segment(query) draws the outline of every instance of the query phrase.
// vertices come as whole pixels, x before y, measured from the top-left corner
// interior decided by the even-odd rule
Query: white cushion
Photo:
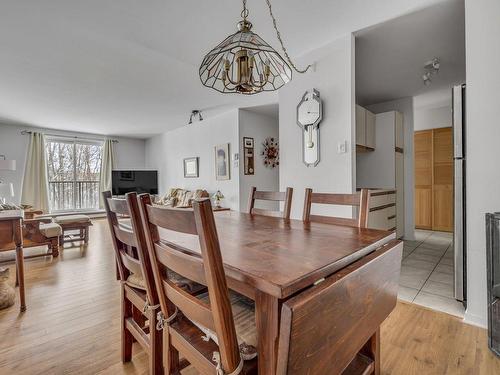
[[[55,217],[54,221],[57,223],[62,224],[78,223],[82,223],[89,222],[90,220],[89,216],[83,215],[69,215],[65,216],[61,216]]]
[[[61,226],[56,223],[40,223],[39,227],[40,231],[44,236],[48,238],[57,237],[61,235],[62,235],[62,230]]]

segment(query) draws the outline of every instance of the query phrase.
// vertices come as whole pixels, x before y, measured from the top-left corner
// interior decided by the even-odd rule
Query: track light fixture
[[[192,110],[192,111],[190,115],[188,124],[192,124],[193,123],[193,119],[197,119],[195,118],[198,117],[198,121],[203,121],[203,119],[202,114],[200,110]]]
[[[440,62],[439,58],[433,58],[432,60],[428,61],[424,64],[424,68],[425,72],[422,76],[422,79],[424,83],[424,85],[429,86],[432,82],[432,76],[438,73],[440,68]]]

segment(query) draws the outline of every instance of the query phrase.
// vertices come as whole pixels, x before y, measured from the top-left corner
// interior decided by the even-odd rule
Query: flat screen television
[[[155,170],[112,170],[112,194],[116,196],[121,196],[131,192],[141,193],[158,194],[158,172]]]

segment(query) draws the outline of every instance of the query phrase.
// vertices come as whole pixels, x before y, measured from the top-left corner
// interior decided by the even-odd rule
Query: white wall
[[[486,253],[484,216],[486,212],[500,211],[500,170],[497,166],[500,137],[500,95],[498,89],[500,85],[500,74],[498,70],[500,63],[500,48],[498,48],[500,31],[500,0],[465,0],[466,26],[467,124],[466,132],[467,146],[467,167],[466,171],[467,195],[467,237],[468,303],[465,319],[470,322],[486,326],[487,318]]]
[[[269,168],[265,166],[261,154],[263,148],[262,144],[266,138],[271,137],[278,139],[279,131],[279,126],[278,119],[268,116],[246,110],[239,110],[239,133],[240,147],[239,151],[240,157],[240,180],[239,184],[240,206],[240,210],[246,212],[247,208],[249,194],[251,186],[256,186],[258,190],[271,191],[279,191],[279,167],[273,168]],[[244,175],[244,160],[243,137],[250,137],[254,139],[254,165],[255,175]],[[272,202],[262,202],[256,201],[256,207],[272,209],[277,209],[277,205]]]
[[[414,113],[414,130],[416,131],[432,129],[439,128],[448,127],[452,126],[452,108],[451,103],[449,105],[432,108],[415,108]]]
[[[304,191],[307,186],[318,192],[350,193],[355,189],[354,136],[354,38],[349,34],[318,50],[312,52],[303,58],[301,63],[316,62],[316,69],[304,74],[295,74],[293,80],[282,88],[279,92],[280,175],[280,191],[289,186],[295,188],[291,214],[293,218],[302,218]],[[323,120],[320,125],[320,163],[315,167],[306,167],[302,160],[302,141],[301,130],[296,124],[296,107],[305,92],[313,88],[319,90],[323,103]],[[347,152],[342,154],[337,153],[337,143],[347,142]],[[337,209],[347,216],[353,212]]]
[[[19,133],[23,130],[42,132],[64,136],[72,136],[98,138],[103,138],[102,136],[96,135],[53,130],[23,126],[0,124],[0,154],[5,154],[7,158],[16,160],[16,171],[0,171],[0,179],[14,183],[15,195],[14,202],[19,204],[22,185],[29,136]],[[117,169],[143,169],[145,166],[145,140],[141,139],[137,139],[116,137],[110,137],[120,142],[114,144]]]
[[[404,239],[411,240],[415,239],[414,231],[415,227],[414,222],[414,155],[413,150],[414,140],[414,118],[413,99],[409,97],[399,99],[392,101],[366,106],[366,108],[375,113],[380,113],[395,110],[403,113],[404,119],[404,179],[405,221]]]
[[[184,126],[151,138],[146,141],[146,164],[147,168],[159,169],[159,192],[163,195],[169,188],[176,187],[190,189],[205,189],[211,194],[219,190],[224,194],[225,198],[222,204],[235,210],[239,210],[239,169],[234,167],[232,155],[238,152],[238,110],[233,110],[214,117],[208,117],[203,121]],[[230,142],[231,165],[230,172],[231,180],[217,181],[215,175],[215,165],[214,146]],[[199,178],[184,178],[183,159],[190,157],[199,157]]]

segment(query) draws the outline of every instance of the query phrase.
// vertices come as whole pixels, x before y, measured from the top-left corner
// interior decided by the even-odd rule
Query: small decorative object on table
[[[263,150],[261,154],[264,159],[264,165],[270,168],[274,168],[279,165],[279,149],[278,140],[273,137],[268,137],[263,143]]]
[[[220,190],[219,190],[213,195],[214,199],[215,207],[219,208],[221,207],[220,204],[221,200],[224,199],[224,195],[222,194]]]
[[[4,309],[13,305],[15,301],[15,292],[11,285],[8,284],[9,278],[9,268],[0,268],[0,309]]]

